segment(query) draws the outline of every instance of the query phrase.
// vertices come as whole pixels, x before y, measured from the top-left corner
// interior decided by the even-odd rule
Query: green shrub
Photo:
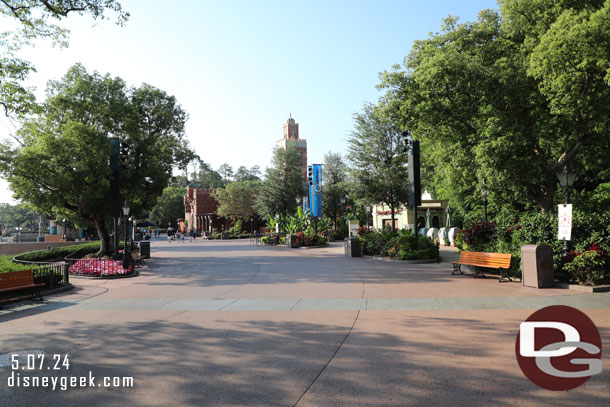
[[[100,246],[100,242],[91,242],[83,244],[59,247],[25,253],[15,256],[19,260],[35,262],[41,262],[56,259],[61,259],[78,250],[83,249],[85,252],[92,253],[99,251]]]
[[[237,220],[234,226],[229,229],[228,232],[231,236],[236,236],[240,234],[242,230],[242,222],[241,220]]]
[[[261,244],[265,244],[264,245],[268,244],[268,239],[270,239],[266,236],[262,236],[264,237],[261,237]]]
[[[397,232],[386,231],[379,233],[368,233],[360,237],[362,253],[366,255],[378,255],[395,257],[401,260],[410,260],[429,259],[437,257],[437,248],[431,240],[424,236],[419,236],[417,250],[415,247],[416,240],[414,234],[409,230],[401,230]]]
[[[572,251],[563,267],[570,275],[575,282],[587,285],[595,285],[599,284],[610,283],[610,264],[607,252],[600,247],[592,245],[589,249],[581,253],[580,251]]]

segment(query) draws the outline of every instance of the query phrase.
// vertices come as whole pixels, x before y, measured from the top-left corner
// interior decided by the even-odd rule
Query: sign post
[[[572,216],[572,204],[563,205],[559,203],[558,208],[558,239],[561,240],[567,241],[571,240]]]

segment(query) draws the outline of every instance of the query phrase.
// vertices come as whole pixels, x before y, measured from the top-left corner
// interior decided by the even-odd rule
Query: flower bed
[[[122,261],[109,259],[86,258],[78,260],[68,268],[71,275],[79,275],[93,277],[102,277],[126,275],[133,272],[133,265],[126,269],[123,268]]]

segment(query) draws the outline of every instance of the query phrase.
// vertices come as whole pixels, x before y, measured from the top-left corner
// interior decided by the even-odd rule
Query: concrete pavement
[[[571,392],[552,393],[538,388],[525,378],[516,363],[514,347],[518,325],[535,310],[550,304],[572,305],[584,311],[597,324],[606,348],[610,337],[610,295],[578,293],[562,289],[539,290],[521,287],[519,283],[499,283],[494,279],[474,279],[464,276],[451,276],[449,264],[409,265],[344,258],[340,245],[314,250],[296,250],[251,246],[245,241],[205,241],[168,244],[161,240],[152,242],[153,258],[138,278],[114,280],[73,280],[76,289],[47,299],[46,304],[24,303],[0,310],[0,355],[27,349],[44,351],[46,355],[69,354],[70,370],[27,370],[18,373],[29,376],[53,375],[57,377],[79,375],[134,377],[133,388],[71,388],[66,391],[7,386],[7,380],[14,372],[0,360],[0,399],[11,405],[70,405],[315,406],[471,406],[476,405],[519,406],[607,406],[610,387],[608,357],[604,356],[605,371]]]

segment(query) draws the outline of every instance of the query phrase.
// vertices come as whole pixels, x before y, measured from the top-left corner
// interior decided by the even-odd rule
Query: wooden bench
[[[473,252],[468,252],[462,251],[460,254],[460,258],[458,262],[452,262],[454,270],[453,270],[452,275],[459,273],[464,274],[461,269],[462,265],[499,269],[500,273],[499,282],[503,282],[503,278],[507,278],[509,281],[513,281],[507,274],[509,268],[511,263],[511,254],[501,253]],[[478,271],[473,273],[473,277],[486,277]]]
[[[32,290],[32,299],[37,295],[41,301],[42,299],[40,292],[40,287],[45,285],[45,283],[36,284],[33,278],[33,274],[31,270],[23,270],[19,271],[0,273],[0,293],[30,289]]]

